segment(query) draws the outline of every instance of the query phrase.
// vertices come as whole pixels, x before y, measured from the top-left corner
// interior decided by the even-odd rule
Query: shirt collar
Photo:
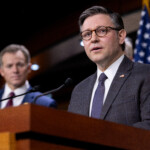
[[[112,64],[104,71],[105,75],[109,78],[107,79],[113,80],[114,77],[122,61],[123,61],[124,55],[121,56]],[[102,72],[100,69],[97,69],[97,81],[98,79],[98,78]]]
[[[15,94],[15,95],[19,95],[21,93],[25,93],[29,87],[30,86],[28,81],[26,81],[25,84],[18,88],[13,91]],[[10,87],[9,87],[7,83],[5,85],[4,93],[4,97],[8,97],[9,93],[12,91]]]

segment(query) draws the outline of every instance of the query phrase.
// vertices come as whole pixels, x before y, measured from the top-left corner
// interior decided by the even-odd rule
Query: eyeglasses
[[[118,31],[122,29],[118,28],[115,28],[108,26],[100,26],[94,30],[86,30],[82,32],[81,31],[81,35],[82,39],[87,41],[91,39],[92,37],[92,32],[95,31],[95,32],[98,37],[102,37],[106,35],[107,34],[109,30],[117,30]]]

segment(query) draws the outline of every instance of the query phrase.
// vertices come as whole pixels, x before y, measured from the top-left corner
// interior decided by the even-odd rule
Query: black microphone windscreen
[[[64,87],[70,85],[72,83],[72,79],[71,78],[67,78],[65,81],[65,83],[57,88],[50,91],[48,91],[40,95],[36,96],[33,102],[35,104],[38,98],[45,95],[53,93],[58,91]]]
[[[72,79],[71,78],[67,78],[64,84],[66,85],[64,86],[67,86],[71,84],[72,83]]]
[[[33,90],[36,91],[40,89],[40,87],[41,86],[37,85],[33,87]]]

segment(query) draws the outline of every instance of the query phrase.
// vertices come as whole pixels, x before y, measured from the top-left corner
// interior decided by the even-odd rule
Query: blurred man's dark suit
[[[54,100],[51,98],[47,96],[42,96],[38,98],[36,102],[37,105],[39,105],[43,106],[56,108],[57,106],[55,100]],[[33,103],[35,98],[36,98],[36,96],[43,94],[39,92],[32,92],[27,94],[26,94],[22,102],[22,104],[25,103]],[[0,91],[0,101],[4,92],[4,88],[3,87]],[[30,88],[26,91],[30,91],[28,90],[32,89],[31,85]],[[1,107],[1,103],[0,105]]]

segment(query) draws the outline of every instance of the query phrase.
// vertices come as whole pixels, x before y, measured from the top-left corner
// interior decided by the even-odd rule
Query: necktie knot
[[[10,92],[9,97],[11,98],[8,100],[8,104],[7,102],[6,107],[13,106],[13,96],[15,96],[14,92]]]
[[[14,92],[10,92],[9,97],[11,97],[15,96]]]
[[[104,82],[107,78],[108,77],[104,74],[106,73],[101,73],[100,77],[99,78],[99,83],[100,81],[103,86]]]

